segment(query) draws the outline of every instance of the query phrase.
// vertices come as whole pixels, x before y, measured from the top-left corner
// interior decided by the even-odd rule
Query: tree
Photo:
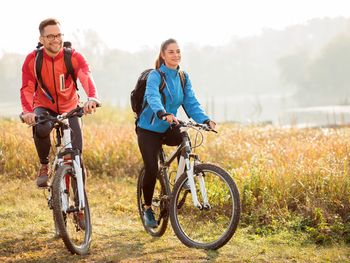
[[[24,60],[24,56],[19,54],[11,53],[4,53],[0,61],[0,95],[1,93],[0,100],[2,102],[13,102],[16,97],[19,101],[19,95],[21,84],[21,66]]]

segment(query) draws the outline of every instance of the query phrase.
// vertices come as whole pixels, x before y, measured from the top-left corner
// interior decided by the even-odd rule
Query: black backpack
[[[138,119],[140,115],[147,105],[147,102],[144,102],[144,96],[146,87],[147,79],[149,75],[149,73],[154,69],[145,69],[140,75],[138,79],[134,89],[131,92],[130,98],[131,104],[132,109],[135,115],[136,120]],[[161,77],[161,81],[159,87],[159,91],[162,95],[163,105],[167,104],[166,103],[166,99],[165,95],[163,91],[165,87],[165,73],[164,73],[158,69],[157,70]],[[186,76],[183,71],[179,71],[182,89],[183,89],[183,93],[186,83]]]
[[[55,101],[53,97],[50,93],[47,87],[43,81],[42,79],[41,72],[43,60],[43,52],[42,47],[43,45],[39,42],[36,48],[35,70],[36,74],[36,78],[35,91],[37,90],[38,82],[39,82],[41,87],[45,93],[45,94],[52,103],[56,102]],[[78,90],[78,88],[75,75],[74,70],[71,59],[72,55],[72,48],[71,42],[65,42],[63,43],[64,53],[64,60],[67,71],[65,78],[66,80],[69,76],[71,76],[77,90]]]

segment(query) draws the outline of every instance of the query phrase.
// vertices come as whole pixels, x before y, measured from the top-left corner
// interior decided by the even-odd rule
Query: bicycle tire
[[[77,190],[74,176],[72,174],[72,167],[68,165],[62,165],[56,172],[52,187],[53,193],[53,210],[56,223],[61,237],[67,249],[73,254],[84,255],[88,253],[90,247],[92,230],[90,212],[88,201],[85,190],[84,188],[85,202],[85,207],[82,214],[78,212],[67,212],[67,208],[75,207],[77,198]],[[81,215],[82,219],[78,219]]]
[[[50,198],[48,200],[48,205],[50,210],[52,210],[52,214],[54,229],[54,238],[59,238],[61,237],[59,231],[57,224],[55,215],[53,210],[52,197],[52,187],[50,182],[50,191],[49,189],[50,194]]]
[[[231,238],[235,232],[239,222],[241,210],[239,192],[237,187],[233,179],[226,171],[219,167],[211,164],[199,164],[194,167],[194,178],[197,190],[198,200],[202,200],[199,188],[199,175],[203,175],[209,203],[211,207],[207,209],[200,209],[195,207],[192,200],[192,196],[187,186],[186,188],[187,177],[186,173],[182,174],[175,184],[173,191],[169,209],[171,224],[176,235],[182,243],[189,247],[211,250],[215,250],[226,244]]]
[[[167,228],[169,218],[168,211],[168,202],[166,198],[167,195],[164,181],[158,173],[153,197],[152,202],[152,207],[155,213],[155,218],[158,223],[158,228],[151,228],[145,225],[143,217],[143,207],[145,203],[143,196],[143,180],[145,172],[143,167],[140,172],[138,177],[137,188],[137,199],[139,215],[143,226],[147,233],[154,237],[158,237],[162,236],[165,232]]]
[[[53,210],[52,211],[53,220],[54,226],[54,238],[61,238],[61,237],[57,223],[55,214]]]

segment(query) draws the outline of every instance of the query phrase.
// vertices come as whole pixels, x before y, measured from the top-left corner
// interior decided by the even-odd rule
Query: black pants
[[[170,146],[176,146],[182,143],[182,138],[178,127],[169,128],[165,133],[159,133],[146,130],[137,127],[138,144],[143,159],[145,170],[145,174],[143,182],[143,192],[145,201],[145,205],[150,206],[152,202],[157,173],[159,168],[158,165],[158,161],[160,150],[163,143]]]
[[[53,127],[52,124],[47,122],[48,123],[38,124],[33,127],[33,135],[36,148],[41,164],[49,164],[49,154],[51,145],[50,138],[50,134]],[[82,153],[82,134],[80,126],[78,117],[74,117],[69,119],[69,123],[71,130],[72,148],[78,148]],[[36,115],[40,115],[47,111],[51,116],[57,116],[58,114],[54,112],[44,108],[39,107],[34,110]]]

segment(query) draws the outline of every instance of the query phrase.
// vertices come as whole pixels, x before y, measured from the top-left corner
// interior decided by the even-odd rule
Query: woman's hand
[[[209,124],[209,127],[213,130],[215,130],[216,124],[217,123],[213,121],[209,121],[208,126]]]
[[[162,118],[163,120],[168,122],[170,125],[174,123],[177,124],[179,124],[179,122],[176,117],[172,114],[167,114],[166,116],[165,114]]]

